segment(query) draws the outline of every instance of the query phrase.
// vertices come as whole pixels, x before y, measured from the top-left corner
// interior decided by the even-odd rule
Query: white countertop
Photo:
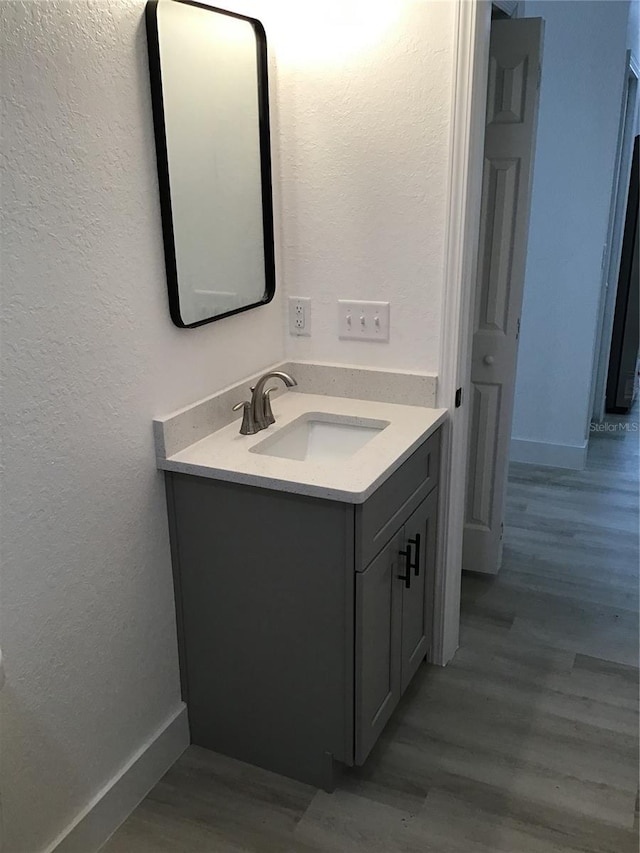
[[[408,458],[415,449],[441,425],[446,417],[446,410],[293,392],[288,392],[271,402],[277,423],[251,436],[239,435],[240,419],[221,428],[193,444],[166,458],[158,458],[158,468],[165,470],[299,494],[360,504]],[[306,413],[331,414],[386,421],[390,424],[375,436],[363,447],[346,459],[315,461],[299,461],[252,452],[251,449]]]

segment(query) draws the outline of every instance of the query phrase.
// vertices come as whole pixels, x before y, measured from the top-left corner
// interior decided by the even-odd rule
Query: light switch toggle
[[[390,302],[373,302],[338,300],[338,333],[340,339],[363,340],[388,342],[390,326]],[[358,318],[358,322],[354,322],[354,318]]]

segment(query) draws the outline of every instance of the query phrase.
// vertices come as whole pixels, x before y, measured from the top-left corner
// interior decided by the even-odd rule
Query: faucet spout
[[[292,387],[297,385],[296,380],[287,373],[280,371],[270,371],[260,377],[252,391],[251,408],[254,422],[257,430],[261,430],[267,428],[270,424],[266,411],[265,387],[268,381],[272,379],[279,379],[288,387]]]

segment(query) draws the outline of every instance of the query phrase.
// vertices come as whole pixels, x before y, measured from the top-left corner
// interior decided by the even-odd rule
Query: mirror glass
[[[150,0],[146,8],[152,95],[170,309],[173,322],[182,327],[196,326],[270,301],[275,290],[267,77],[266,37],[259,21],[185,0]]]

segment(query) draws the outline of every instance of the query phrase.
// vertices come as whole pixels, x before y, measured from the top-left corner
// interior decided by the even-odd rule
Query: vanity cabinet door
[[[432,632],[433,588],[436,546],[437,488],[420,504],[405,524],[402,546],[403,553],[403,574],[408,570],[410,574],[410,586],[402,585],[402,618],[401,689],[403,693],[429,650]]]
[[[387,545],[364,571],[356,573],[355,716],[355,762],[359,765],[364,762],[397,704],[401,694],[401,629],[402,583],[397,577],[401,572],[402,559],[399,554],[402,538],[401,531]]]

